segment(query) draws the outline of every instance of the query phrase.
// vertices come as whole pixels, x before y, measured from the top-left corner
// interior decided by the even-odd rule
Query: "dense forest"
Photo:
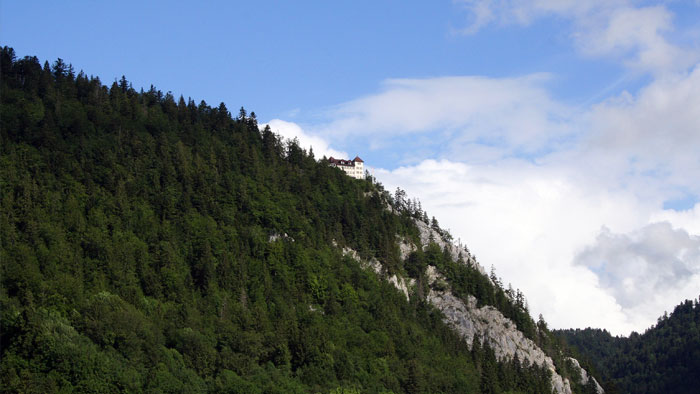
[[[696,300],[687,300],[675,307],[674,311],[659,318],[657,324],[641,334],[634,332],[628,337],[613,337],[607,330],[591,329],[560,330],[555,333],[577,349],[580,354],[591,362],[602,378],[607,393],[697,393],[700,389],[700,326],[700,298]]]
[[[396,236],[419,242],[415,220],[427,220],[426,212],[386,191],[375,179],[355,180],[317,158],[295,141],[285,141],[268,128],[259,129],[255,114],[242,109],[234,117],[223,103],[214,107],[155,89],[136,91],[124,77],[108,86],[60,60],[42,65],[36,57],[17,58],[12,48],[1,48],[0,157],[0,391],[11,393],[95,392],[366,393],[480,392],[540,393],[549,391],[549,371],[518,362],[497,362],[491,349],[476,342],[471,350],[442,320],[440,313],[416,296],[409,300],[380,277],[342,254],[341,247],[350,246],[364,258],[378,258],[385,271],[421,279],[427,265],[435,265],[449,278],[456,293],[477,295],[480,303],[495,306],[515,322],[524,333],[552,354],[560,373],[567,374],[563,357],[565,345],[550,333],[543,320],[533,322],[522,294],[450,258],[435,245],[401,260]]]

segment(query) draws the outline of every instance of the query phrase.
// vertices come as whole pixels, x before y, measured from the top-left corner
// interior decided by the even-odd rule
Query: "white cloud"
[[[489,3],[484,1],[458,1],[455,3],[460,3],[464,7],[469,10],[471,19],[467,26],[457,30],[463,34],[474,34],[494,20],[494,13]]]
[[[700,203],[696,203],[693,208],[683,211],[665,210],[652,214],[651,219],[652,222],[660,222],[664,221],[672,223],[676,226],[687,230],[692,234],[700,234]]]
[[[606,228],[602,229],[595,242],[576,256],[575,263],[587,267],[595,272],[603,289],[614,297],[627,313],[630,320],[645,322],[654,321],[660,314],[660,307],[669,310],[682,299],[694,299],[700,292],[700,237],[690,235],[685,230],[672,228],[669,222],[656,222],[628,234],[615,234]],[[674,301],[669,304],[669,295]]]
[[[401,167],[391,171],[378,169],[373,172],[391,191],[398,186],[406,190],[410,195],[419,197],[429,214],[436,216],[442,226],[450,229],[454,236],[460,238],[486,267],[494,265],[506,283],[510,282],[524,291],[535,314],[542,312],[553,327],[575,327],[590,326],[605,327],[616,333],[627,333],[640,327],[630,321],[622,306],[617,303],[614,296],[599,286],[599,280],[595,273],[573,263],[577,251],[582,249],[595,238],[602,222],[622,232],[630,231],[646,223],[646,218],[637,214],[649,209],[632,195],[622,192],[612,193],[603,189],[592,190],[578,185],[570,180],[566,173],[555,168],[542,167],[520,161],[502,162],[496,165],[472,165],[444,160],[440,161],[426,160],[417,166]]]
[[[444,84],[421,79],[419,88],[393,88],[351,103],[356,122],[369,131],[397,139],[405,138],[405,133],[433,135],[429,121],[454,130],[442,151],[443,160],[427,160],[391,170],[375,169],[375,174],[391,191],[398,185],[421,200],[425,208],[456,236],[462,239],[488,268],[492,263],[505,280],[524,290],[535,313],[543,313],[553,327],[604,327],[617,334],[628,334],[631,330],[642,331],[655,322],[657,317],[684,299],[700,294],[700,282],[695,270],[674,270],[679,286],[661,286],[653,274],[637,276],[611,275],[589,264],[581,264],[580,253],[586,250],[602,250],[601,227],[631,245],[649,245],[643,253],[625,255],[629,262],[648,261],[649,256],[664,256],[664,263],[673,265],[668,248],[683,249],[671,240],[682,235],[695,240],[700,232],[700,204],[685,213],[662,209],[664,201],[689,193],[700,197],[700,157],[696,154],[700,141],[700,67],[686,73],[669,74],[654,81],[634,95],[626,92],[575,115],[548,97],[545,88],[526,84],[510,90],[509,105],[490,105],[488,97],[465,114],[453,114],[463,108],[447,100],[445,112],[437,106],[416,116],[413,105],[438,101],[440,96],[465,97],[466,102],[478,102],[484,89],[456,90],[454,83]],[[545,152],[525,161],[502,154],[522,145],[519,125],[529,119],[555,119],[564,131],[560,135],[554,121],[543,122],[546,132],[535,130],[522,141],[532,137]],[[486,130],[497,130],[503,145],[483,145],[483,134],[468,124],[481,114],[484,118],[476,120]],[[634,303],[629,302],[642,290],[654,289],[655,293]],[[661,220],[671,223],[676,229],[665,231],[652,224]],[[487,80],[489,86],[505,86],[513,81]],[[517,122],[501,119],[528,112]],[[562,135],[571,139],[566,145],[559,144]],[[469,155],[454,155],[450,153],[467,150]],[[536,104],[524,97],[537,97]],[[481,153],[485,160],[473,159]],[[407,107],[408,118],[401,115]]]
[[[387,80],[379,92],[337,106],[329,113],[330,121],[305,131],[295,124],[277,120],[271,122],[275,131],[313,144],[318,157],[323,150],[333,151],[319,135],[344,143],[358,142],[397,155],[420,156],[406,166],[392,169],[374,169],[374,175],[392,191],[397,185],[421,200],[424,207],[458,238],[462,239],[486,266],[495,265],[500,276],[526,293],[534,313],[543,313],[553,327],[604,327],[618,335],[646,329],[664,312],[685,299],[700,295],[700,279],[697,267],[697,245],[700,232],[700,203],[684,213],[663,209],[664,202],[686,196],[700,197],[700,77],[700,66],[689,67],[692,53],[672,45],[664,34],[673,29],[670,13],[663,7],[634,7],[625,1],[535,1],[467,2],[482,7],[475,30],[491,22],[527,24],[547,14],[572,19],[578,47],[591,56],[616,56],[630,67],[653,72],[654,80],[635,93],[625,92],[577,112],[553,98],[548,88],[549,74],[537,74],[512,78],[491,78],[471,76]],[[414,140],[408,149],[398,146]],[[371,167],[371,159],[359,152]]]
[[[662,194],[667,198],[673,198],[673,192],[679,188],[696,195],[700,195],[700,183],[692,181],[700,178],[700,159],[698,152],[700,141],[700,66],[690,72],[670,75],[656,80],[640,91],[636,97],[626,93],[594,106],[587,118],[586,127],[589,131],[582,140],[574,162],[589,161],[589,172],[601,178],[609,178],[608,183],[619,182],[624,177],[627,183],[637,183],[637,189],[646,189],[645,194]]]
[[[461,31],[466,34],[472,34],[490,23],[528,25],[536,19],[549,16],[564,18],[572,21],[571,38],[582,53],[592,56],[605,56],[620,60],[631,69],[643,72],[662,72],[685,69],[697,61],[699,53],[696,48],[683,48],[673,43],[669,36],[673,32],[672,13],[663,5],[636,7],[633,1],[616,0],[574,1],[542,0],[464,0],[455,2],[467,11],[471,20],[466,28]]]
[[[682,48],[671,43],[666,37],[666,33],[672,31],[672,15],[665,7],[659,6],[639,8],[624,7],[611,11],[602,21],[592,22],[585,32],[578,41],[583,52],[592,55],[612,55],[622,59],[628,67],[642,71],[658,71],[683,70],[698,60],[697,51]]]
[[[555,15],[577,19],[581,19],[600,10],[610,10],[626,5],[628,1],[614,0],[590,0],[586,1],[568,0],[455,0],[454,3],[467,11],[472,19],[463,33],[474,33],[489,23],[494,22],[505,25],[516,24],[525,26],[531,24],[535,19],[550,15]]]
[[[449,134],[459,135],[460,144],[487,143],[505,148],[505,154],[515,150],[529,152],[538,150],[556,135],[560,136],[570,131],[563,119],[569,113],[567,108],[551,99],[544,86],[549,77],[545,74],[536,74],[518,78],[452,77],[420,79],[394,79],[386,81],[382,92],[339,105],[330,115],[334,119],[325,129],[327,133],[337,136],[360,135],[374,140],[392,135],[427,133],[442,130]]]
[[[528,156],[544,164],[570,167],[571,172],[579,181],[621,185],[632,188],[657,203],[662,203],[664,198],[673,198],[672,193],[681,186],[691,194],[700,195],[700,183],[690,181],[700,178],[700,161],[697,154],[700,136],[700,66],[688,72],[667,74],[657,79],[634,95],[626,92],[578,112],[552,98],[547,89],[547,75],[539,74],[516,78],[454,77],[390,80],[386,82],[381,92],[339,105],[330,114],[332,121],[320,127],[323,135],[332,136],[338,140],[362,140],[366,145],[377,149],[411,141],[422,141],[406,155],[422,158],[435,157],[474,163],[489,162],[503,158]],[[581,163],[586,164],[586,171],[579,177]],[[419,148],[432,145],[436,149],[423,151]]]
[[[318,136],[305,132],[298,124],[278,119],[274,119],[260,126],[263,129],[268,124],[273,132],[280,135],[286,139],[292,139],[297,138],[301,147],[305,149],[312,147],[316,157],[320,157],[324,156],[329,157],[333,156],[339,158],[349,157],[346,152],[336,150],[330,147],[328,141]]]

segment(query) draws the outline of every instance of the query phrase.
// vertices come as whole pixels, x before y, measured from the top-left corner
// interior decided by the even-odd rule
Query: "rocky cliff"
[[[516,328],[516,324],[491,305],[478,307],[477,299],[469,295],[465,301],[454,295],[450,289],[447,279],[433,266],[427,266],[425,275],[430,289],[426,297],[427,301],[444,314],[443,320],[452,327],[465,341],[471,349],[474,338],[478,338],[481,343],[488,343],[499,361],[507,361],[517,357],[522,362],[547,368],[551,373],[551,384],[555,393],[572,394],[570,381],[559,374],[551,358],[531,340]],[[402,259],[407,259],[409,255],[419,247],[426,248],[432,241],[443,249],[447,249],[455,262],[460,261],[473,267],[486,276],[486,271],[467,249],[446,240],[426,223],[416,220],[416,224],[419,230],[421,245],[416,245],[402,237],[397,240]],[[363,261],[355,250],[345,247],[343,253],[358,261],[364,268],[370,269],[396,287],[408,298],[416,295],[416,280],[402,277],[396,274],[389,276],[384,273],[381,263],[377,260]],[[593,379],[598,393],[602,394],[603,390],[596,380],[584,370],[575,359],[569,358],[573,367],[579,369],[580,382],[583,386]]]
[[[419,231],[421,244],[424,249],[431,242],[436,243],[442,250],[447,249],[452,257],[453,261],[462,261],[466,264],[470,264],[483,274],[487,275],[486,271],[483,266],[480,265],[476,259],[467,248],[453,243],[446,240],[436,231],[423,221],[415,220],[415,223]],[[402,258],[405,259],[415,246],[412,245],[408,246],[400,246],[402,253]],[[404,252],[408,250],[408,254]]]
[[[490,306],[477,307],[477,301],[475,297],[469,295],[466,303],[447,290],[436,290],[432,288],[436,282],[445,282],[445,278],[437,272],[435,268],[431,266],[427,268],[426,273],[431,289],[426,300],[443,313],[445,321],[455,329],[465,340],[468,345],[477,337],[481,343],[488,343],[499,360],[512,360],[516,355],[521,362],[545,367],[552,372],[551,380],[552,388],[558,393],[572,393],[569,381],[558,374],[552,359],[543,352],[536,344],[517,329],[515,324],[496,309]],[[589,381],[589,376],[585,370],[581,368],[577,360],[569,358],[578,369],[581,377],[580,383],[585,385]],[[603,389],[596,381],[597,393],[603,393]]]

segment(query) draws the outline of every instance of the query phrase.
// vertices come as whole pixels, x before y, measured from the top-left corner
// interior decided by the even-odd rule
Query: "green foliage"
[[[477,392],[481,386],[516,392],[539,392],[547,381],[543,371],[516,364],[496,363],[488,350],[473,353],[442,320],[440,314],[420,300],[407,301],[396,289],[342,254],[337,246],[355,248],[363,258],[377,257],[389,273],[406,272],[420,277],[428,263],[446,270],[459,291],[486,297],[483,302],[507,307],[500,289],[488,286],[488,279],[445,259],[444,252],[432,247],[403,264],[395,238],[418,239],[414,218],[427,218],[417,202],[411,204],[411,214],[394,214],[385,209],[392,196],[371,180],[356,180],[318,161],[295,141],[284,141],[268,129],[259,131],[255,115],[242,109],[234,119],[224,104],[213,107],[154,89],[136,92],[124,77],[109,87],[58,59],[52,66],[32,57],[17,60],[11,47],[0,50],[2,68],[0,107],[0,377],[2,392],[221,392],[240,393],[373,392]],[[507,375],[508,381],[493,381]]]
[[[517,293],[511,289],[504,290],[497,278],[495,280],[484,275],[476,267],[461,261],[455,262],[446,250],[442,250],[435,242],[429,244],[425,251],[419,250],[411,253],[405,264],[406,271],[411,277],[420,278],[427,265],[435,266],[447,279],[454,294],[464,299],[470,295],[477,298],[479,305],[490,305],[495,307],[515,323],[519,330],[523,332],[527,337],[537,342],[535,325],[525,304],[524,298],[518,289]],[[437,290],[446,289],[446,284],[439,283],[433,286],[441,287]]]
[[[590,329],[563,330],[555,332],[574,347],[600,371],[607,392],[632,393],[696,393],[700,384],[700,376],[697,372],[700,368],[700,299],[696,300],[687,300],[675,307],[671,315],[664,314],[655,325],[642,334],[633,333],[628,337],[613,337],[606,330]]]

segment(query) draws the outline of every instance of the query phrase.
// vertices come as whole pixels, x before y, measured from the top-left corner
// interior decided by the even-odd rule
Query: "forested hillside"
[[[233,393],[350,392],[376,393],[471,392],[549,392],[550,371],[513,361],[498,363],[488,346],[467,344],[442,321],[440,313],[418,297],[407,298],[389,283],[342,253],[343,246],[358,251],[361,258],[381,260],[384,273],[416,278],[419,288],[427,265],[439,266],[459,293],[476,295],[481,304],[494,305],[530,338],[553,352],[560,373],[567,374],[561,347],[542,322],[534,324],[521,297],[468,266],[455,263],[434,247],[414,253],[407,261],[402,260],[396,238],[419,241],[415,221],[426,217],[425,212],[397,204],[393,196],[371,179],[356,180],[318,160],[295,141],[284,141],[269,129],[259,130],[255,115],[242,109],[234,118],[223,103],[215,107],[152,89],[138,92],[123,78],[107,86],[60,60],[42,65],[35,56],[17,59],[12,48],[4,47],[1,54],[0,159],[0,322],[1,382],[2,392],[229,392]]]
[[[700,326],[700,299],[685,301],[676,307],[670,315],[664,314],[655,325],[642,334],[632,333],[628,338],[611,336],[609,332],[600,329],[568,330],[555,331],[595,365],[607,388],[606,392],[629,393],[697,393],[700,389]]]

